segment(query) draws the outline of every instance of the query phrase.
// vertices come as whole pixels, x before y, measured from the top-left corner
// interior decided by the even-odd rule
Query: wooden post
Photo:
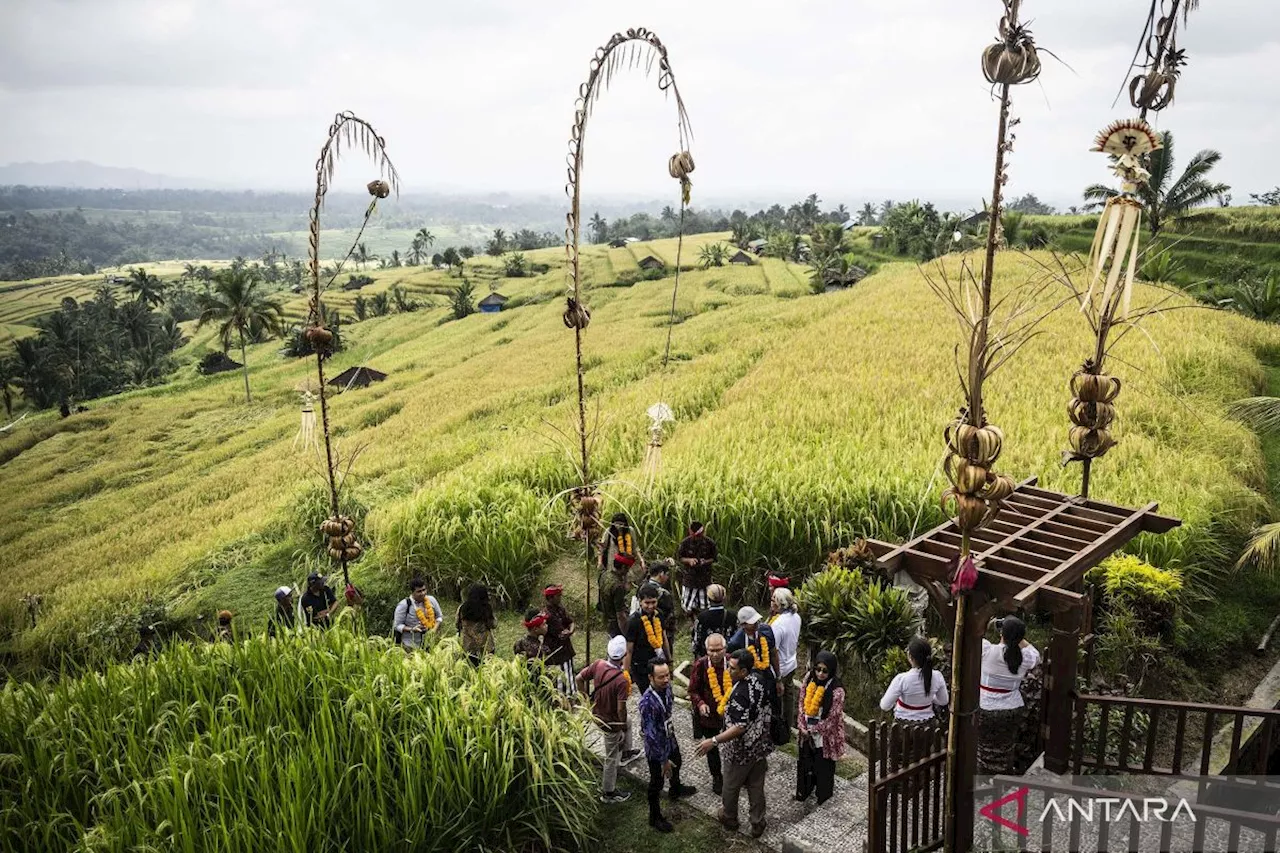
[[[1065,773],[1068,769],[1074,693],[1077,677],[1080,634],[1084,614],[1082,608],[1056,611],[1053,615],[1053,633],[1049,647],[1050,662],[1047,693],[1045,767],[1053,773]]]
[[[968,853],[973,846],[975,807],[974,797],[975,779],[978,771],[976,722],[974,713],[978,708],[982,642],[994,605],[981,593],[973,592],[959,600],[968,611],[964,618],[963,647],[953,650],[952,668],[962,674],[952,697],[951,715],[954,721],[953,759],[949,781],[951,817],[950,825],[945,827],[946,839],[945,849],[951,853]]]

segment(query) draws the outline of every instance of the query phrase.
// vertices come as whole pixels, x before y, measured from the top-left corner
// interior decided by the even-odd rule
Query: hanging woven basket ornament
[[[1116,443],[1109,430],[1116,417],[1115,401],[1120,391],[1121,385],[1119,378],[1100,373],[1091,358],[1073,375],[1070,385],[1073,397],[1068,406],[1068,415],[1073,425],[1069,433],[1070,450],[1063,452],[1063,466],[1072,462],[1103,457]]]
[[[594,540],[601,529],[600,510],[603,503],[602,498],[599,492],[579,487],[573,491],[572,501],[574,512],[569,534],[569,539],[587,542]]]
[[[1019,0],[1006,0],[1006,14],[1001,20],[999,26],[999,40],[986,48],[982,55],[983,74],[991,85],[1019,85],[1034,81],[1041,73],[1041,62],[1031,32],[1024,25],[1011,23],[1015,17],[1015,8]]]
[[[1120,299],[1119,318],[1128,319],[1134,279],[1137,272],[1142,204],[1134,195],[1151,175],[1144,167],[1142,159],[1162,146],[1159,138],[1147,123],[1137,118],[1113,122],[1097,136],[1093,151],[1105,153],[1113,157],[1113,171],[1122,181],[1121,193],[1108,200],[1099,221],[1090,252],[1090,284],[1081,305],[1082,312],[1087,310],[1095,288],[1105,278],[1101,302],[1104,311],[1118,292]]]
[[[669,160],[669,173],[671,177],[680,181],[682,190],[682,200],[685,205],[690,204],[691,182],[689,176],[695,169],[694,161],[689,151],[685,150],[673,155]]]
[[[355,535],[355,528],[353,520],[349,517],[342,515],[327,518],[321,525],[321,532],[327,537],[328,551],[329,556],[336,561],[348,563],[354,562],[362,556],[363,549]]]
[[[1011,495],[1015,487],[1011,478],[993,470],[1003,448],[1004,434],[998,427],[989,424],[979,427],[968,422],[967,412],[961,412],[956,419],[948,425],[944,433],[949,452],[943,463],[944,472],[951,484],[941,497],[943,508],[954,514],[958,528],[965,534],[974,532],[993,519],[999,511],[1001,502]]]
[[[566,309],[562,316],[563,322],[567,328],[585,330],[590,323],[591,315],[587,308],[571,296],[568,296]]]
[[[370,195],[378,199],[386,199],[390,194],[391,188],[388,182],[383,180],[374,180],[367,185],[367,189]]]

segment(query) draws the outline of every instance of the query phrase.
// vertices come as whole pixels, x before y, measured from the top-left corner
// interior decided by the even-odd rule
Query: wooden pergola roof
[[[1134,509],[1038,488],[1034,477],[1018,485],[995,519],[971,536],[971,551],[979,572],[978,589],[1015,610],[1042,606],[1053,611],[1083,606],[1085,596],[1077,590],[1086,572],[1143,532],[1163,533],[1180,525],[1181,520],[1157,514],[1157,503]],[[917,583],[949,585],[962,538],[954,520],[949,521],[902,545],[870,541],[881,567],[892,571],[905,570]]]

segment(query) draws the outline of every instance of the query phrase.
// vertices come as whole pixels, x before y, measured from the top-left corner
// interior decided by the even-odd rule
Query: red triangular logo
[[[1030,789],[1025,786],[989,804],[980,809],[981,815],[1006,828],[1013,830],[1023,836],[1028,836],[1029,832],[1023,824],[1026,807],[1026,798]],[[999,813],[1003,806],[1013,801],[1017,801],[1017,824],[1005,819]]]

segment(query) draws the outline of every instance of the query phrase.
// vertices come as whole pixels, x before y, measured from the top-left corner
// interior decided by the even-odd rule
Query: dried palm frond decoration
[[[368,122],[349,112],[342,112],[335,116],[316,162],[316,187],[313,206],[309,215],[309,252],[311,287],[308,322],[305,336],[316,354],[317,386],[324,447],[325,472],[330,502],[330,516],[321,526],[321,531],[327,538],[329,557],[340,563],[348,600],[356,596],[350,581],[348,564],[362,556],[363,548],[358,541],[353,521],[339,512],[339,499],[342,480],[338,470],[342,463],[332,444],[327,401],[324,362],[330,356],[334,334],[323,326],[324,309],[321,301],[322,293],[337,277],[346,261],[354,252],[380,200],[399,191],[399,176],[387,153],[385,141]],[[344,147],[359,147],[375,162],[380,177],[367,185],[371,200],[366,210],[362,224],[349,250],[322,287],[320,277],[320,214],[333,176]],[[356,454],[347,461],[348,473]]]
[[[661,467],[661,451],[664,425],[675,420],[671,409],[665,402],[659,402],[651,406],[646,413],[650,420],[650,440],[647,446],[644,464],[644,475],[647,488],[651,489]]]
[[[579,87],[569,142],[566,194],[570,199],[570,209],[566,216],[566,308],[562,316],[565,326],[574,330],[578,409],[578,436],[581,484],[574,494],[578,500],[597,494],[590,475],[586,410],[585,373],[582,354],[583,334],[590,322],[591,314],[584,302],[580,263],[581,189],[585,136],[589,117],[602,91],[622,67],[640,67],[650,75],[656,66],[659,90],[674,97],[677,110],[678,151],[668,161],[669,174],[681,183],[682,215],[688,202],[694,165],[689,149],[692,133],[684,104],[679,92],[666,48],[656,34],[644,28],[634,28],[614,35],[596,51],[590,63],[587,80]],[[589,535],[586,539],[587,566],[592,566],[593,539]],[[587,573],[587,607],[590,612],[591,569]],[[586,653],[590,658],[590,635],[588,631]]]
[[[293,445],[294,450],[320,449],[316,433],[316,417],[314,408],[315,394],[308,390],[301,393],[302,406],[301,411],[301,421],[299,431],[294,440]]]
[[[1149,112],[1160,112],[1174,102],[1176,86],[1180,78],[1181,70],[1187,63],[1186,52],[1178,47],[1179,10],[1182,12],[1182,24],[1186,24],[1190,13],[1199,7],[1199,0],[1152,0],[1144,25],[1144,29],[1128,70],[1139,72],[1127,82],[1130,104],[1139,111],[1139,117],[1145,121]],[[1144,57],[1142,62],[1137,61],[1140,55]]]
[[[1037,79],[1041,71],[1041,61],[1030,30],[1018,22],[1017,17],[1021,0],[1007,0],[1006,5],[1006,14],[1001,20],[998,27],[999,39],[982,53],[982,66],[985,78],[993,85],[1006,86],[1024,84]]]

